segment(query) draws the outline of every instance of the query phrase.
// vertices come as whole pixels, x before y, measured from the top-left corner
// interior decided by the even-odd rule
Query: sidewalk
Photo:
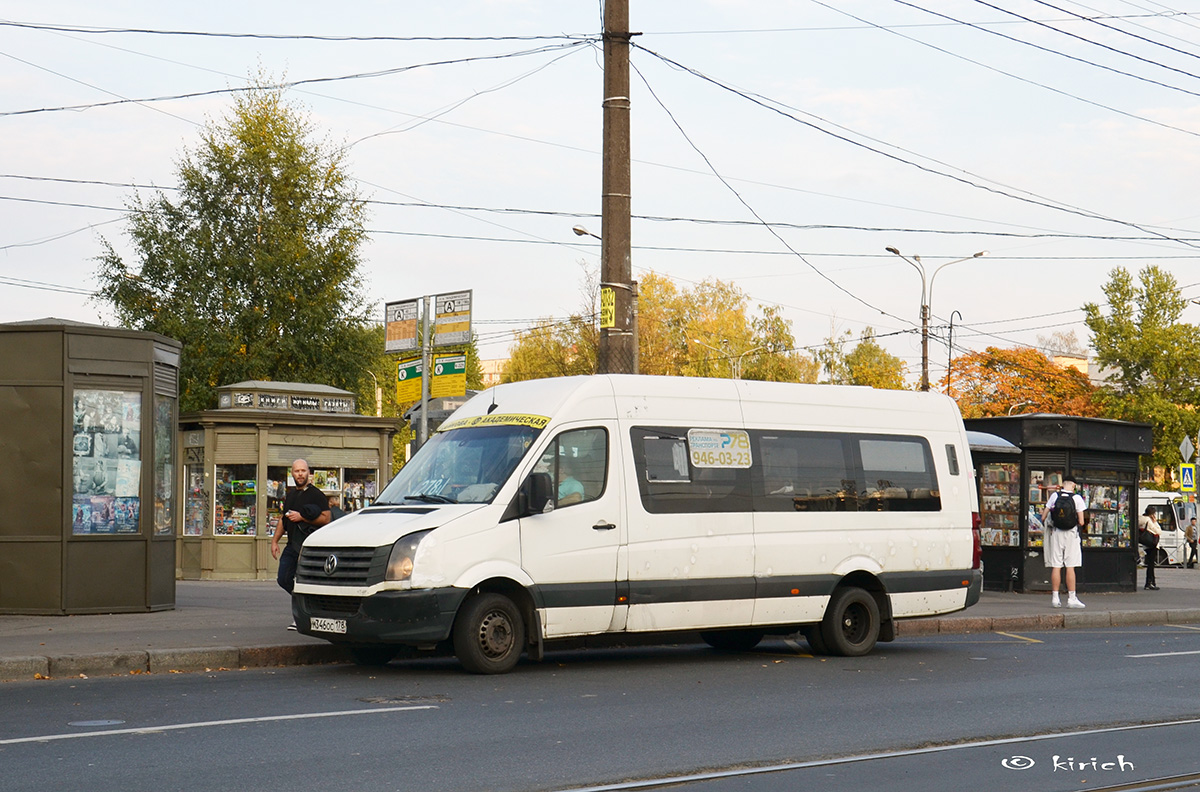
[[[344,651],[324,641],[285,630],[291,616],[287,595],[272,582],[178,581],[175,610],[152,613],[75,616],[0,616],[0,680],[138,673],[164,673],[337,662],[349,662]],[[1080,592],[1085,610],[1051,609],[1048,595],[984,592],[978,604],[962,612],[936,618],[899,622],[898,638],[920,634],[1034,630],[1200,622],[1200,569],[1159,569],[1159,591],[1106,594]],[[675,635],[657,640],[674,643]]]

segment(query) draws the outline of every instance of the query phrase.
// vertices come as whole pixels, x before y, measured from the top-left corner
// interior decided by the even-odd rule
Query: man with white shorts
[[[1084,604],[1078,599],[1076,591],[1076,569],[1082,565],[1082,553],[1079,529],[1085,522],[1086,503],[1076,491],[1076,483],[1070,479],[1064,479],[1061,489],[1050,496],[1042,515],[1044,543],[1044,562],[1051,570],[1052,606],[1058,608],[1062,606],[1059,589],[1064,568],[1068,593],[1067,608],[1085,608]],[[1064,497],[1073,498],[1077,523],[1067,528],[1057,527],[1051,520],[1051,513],[1058,499]]]

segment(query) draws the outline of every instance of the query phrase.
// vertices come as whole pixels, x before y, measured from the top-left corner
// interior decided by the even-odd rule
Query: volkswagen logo
[[[331,554],[325,559],[324,566],[324,571],[327,576],[333,576],[337,570],[338,562],[336,555]]]

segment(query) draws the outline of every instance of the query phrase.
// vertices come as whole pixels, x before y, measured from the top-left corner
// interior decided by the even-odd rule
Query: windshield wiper
[[[445,503],[449,504],[458,503],[453,499],[442,495],[420,494],[408,494],[403,497],[404,500],[415,500],[430,503]]]

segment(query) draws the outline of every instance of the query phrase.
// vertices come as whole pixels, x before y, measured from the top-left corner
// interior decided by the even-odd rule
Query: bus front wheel
[[[525,629],[520,610],[508,597],[494,593],[484,593],[472,598],[465,603],[455,622],[452,635],[455,654],[466,670],[479,674],[495,674],[508,672],[518,663],[525,640]]]

